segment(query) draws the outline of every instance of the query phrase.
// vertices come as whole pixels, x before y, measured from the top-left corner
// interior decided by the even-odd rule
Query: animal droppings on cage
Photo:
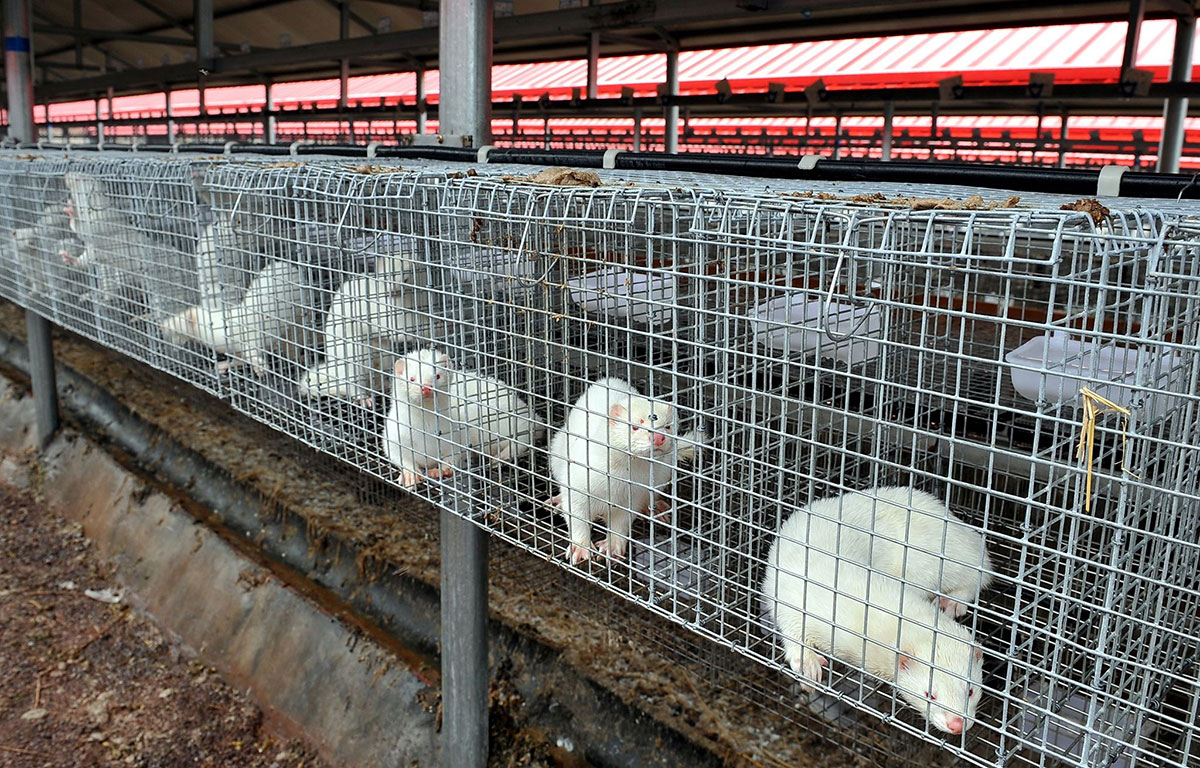
[[[508,182],[525,182],[555,186],[584,187],[594,188],[604,186],[599,176],[593,172],[562,167],[546,168],[536,173],[525,176],[506,174],[501,176],[502,180]]]
[[[1104,220],[1110,216],[1110,210],[1097,200],[1093,198],[1082,198],[1072,203],[1063,204],[1059,210],[1074,211],[1088,214],[1096,225],[1101,224]]]

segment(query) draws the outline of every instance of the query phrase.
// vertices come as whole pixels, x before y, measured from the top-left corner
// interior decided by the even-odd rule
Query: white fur
[[[392,341],[405,342],[421,328],[421,316],[412,311],[413,293],[406,280],[409,275],[406,262],[396,255],[377,259],[376,274],[346,280],[335,294],[324,323],[325,361],[306,372],[301,384],[301,393],[313,397],[324,396],[370,402],[371,345]]]
[[[455,418],[465,426],[465,445],[499,461],[509,461],[519,458],[528,452],[535,437],[536,431],[532,408],[514,389],[492,377],[464,371],[451,385],[451,394],[455,409]]]
[[[669,483],[678,458],[687,458],[689,451],[676,451],[676,413],[672,405],[643,398],[626,382],[612,377],[593,382],[574,404],[564,425],[549,443],[551,475],[559,490],[557,499],[569,529],[571,542],[565,556],[574,564],[590,558],[593,520],[606,520],[609,530],[607,541],[598,548],[599,553],[621,558],[626,550],[632,526],[631,510],[648,510],[653,490]],[[688,433],[681,442],[692,450],[698,440],[695,433]]]
[[[958,519],[944,504],[931,494],[908,487],[876,487],[863,492],[850,492],[838,497],[813,501],[807,506],[810,513],[821,518],[841,521],[841,553],[852,547],[855,560],[924,590],[954,616],[961,616],[991,582],[993,569],[982,535]]]
[[[392,404],[385,420],[384,451],[389,461],[400,470],[402,484],[412,488],[420,482],[422,474],[437,478],[451,474],[459,442],[451,412],[452,405],[449,393],[454,379],[453,365],[447,356],[432,349],[422,349],[411,352],[395,363],[395,378],[392,390]]]
[[[163,321],[196,303],[200,297],[195,254],[181,252],[148,237],[130,223],[118,205],[104,190],[100,180],[77,172],[66,173],[65,181],[71,195],[71,202],[67,207],[71,232],[77,233],[87,251],[89,262],[111,268],[100,273],[99,296],[106,301],[140,294],[155,321]]]
[[[820,654],[829,653],[893,683],[899,695],[939,730],[959,734],[971,726],[982,692],[982,653],[975,645],[971,633],[932,603],[926,593],[884,573],[870,571],[862,564],[871,553],[861,546],[865,537],[844,537],[839,545],[838,522],[818,514],[818,502],[797,512],[783,524],[770,550],[762,591],[784,645],[785,657],[795,671],[814,683],[821,680],[826,659]]]
[[[265,368],[267,353],[284,345],[298,318],[305,313],[307,296],[304,271],[299,265],[276,261],[261,271],[251,283],[242,302],[229,308],[194,306],[166,320],[160,325],[165,337],[175,343],[198,342],[219,353],[229,355],[251,365],[260,374]]]

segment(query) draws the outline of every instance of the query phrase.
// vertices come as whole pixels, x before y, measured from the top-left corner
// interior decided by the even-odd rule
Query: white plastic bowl
[[[602,313],[614,320],[646,324],[652,322],[657,325],[668,323],[671,319],[676,296],[676,290],[673,278],[666,276],[652,276],[646,273],[609,269],[604,269],[589,273],[569,281],[571,300],[587,312]]]
[[[780,351],[791,353],[815,353],[824,359],[835,359],[853,366],[879,357],[882,319],[878,312],[869,307],[858,307],[840,302],[831,302],[826,312],[825,300],[797,294],[777,298],[759,305],[750,312],[756,340],[761,345]]]
[[[1073,339],[1065,332],[1055,332],[1034,338],[1006,354],[1014,389],[1023,397],[1036,402],[1044,381],[1044,397],[1050,404],[1071,403],[1078,405],[1078,393],[1085,386],[1118,405],[1128,407],[1139,389],[1178,391],[1181,381],[1177,373],[1180,363],[1178,354],[1147,355],[1144,366],[1147,370],[1142,388],[1134,386],[1138,376],[1137,350],[1110,344],[1096,345]],[[1171,398],[1161,395],[1151,395],[1147,417],[1156,418],[1169,407]],[[1151,380],[1155,370],[1160,371],[1157,380]]]

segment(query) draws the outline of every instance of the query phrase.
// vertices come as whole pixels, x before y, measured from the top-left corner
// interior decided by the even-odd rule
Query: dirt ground
[[[191,659],[148,619],[115,600],[119,592],[109,568],[95,555],[79,527],[49,512],[28,492],[0,485],[0,681],[0,767],[29,768],[48,766],[244,766],[248,768],[319,768],[327,765],[311,748],[280,733],[244,693],[233,689],[211,669]]]

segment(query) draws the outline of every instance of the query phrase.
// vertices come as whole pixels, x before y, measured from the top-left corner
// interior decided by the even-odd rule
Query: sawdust
[[[501,180],[508,182],[523,182],[559,186],[588,187],[592,188],[604,186],[598,175],[590,171],[560,167],[545,169],[537,173],[526,176],[502,175]]]

